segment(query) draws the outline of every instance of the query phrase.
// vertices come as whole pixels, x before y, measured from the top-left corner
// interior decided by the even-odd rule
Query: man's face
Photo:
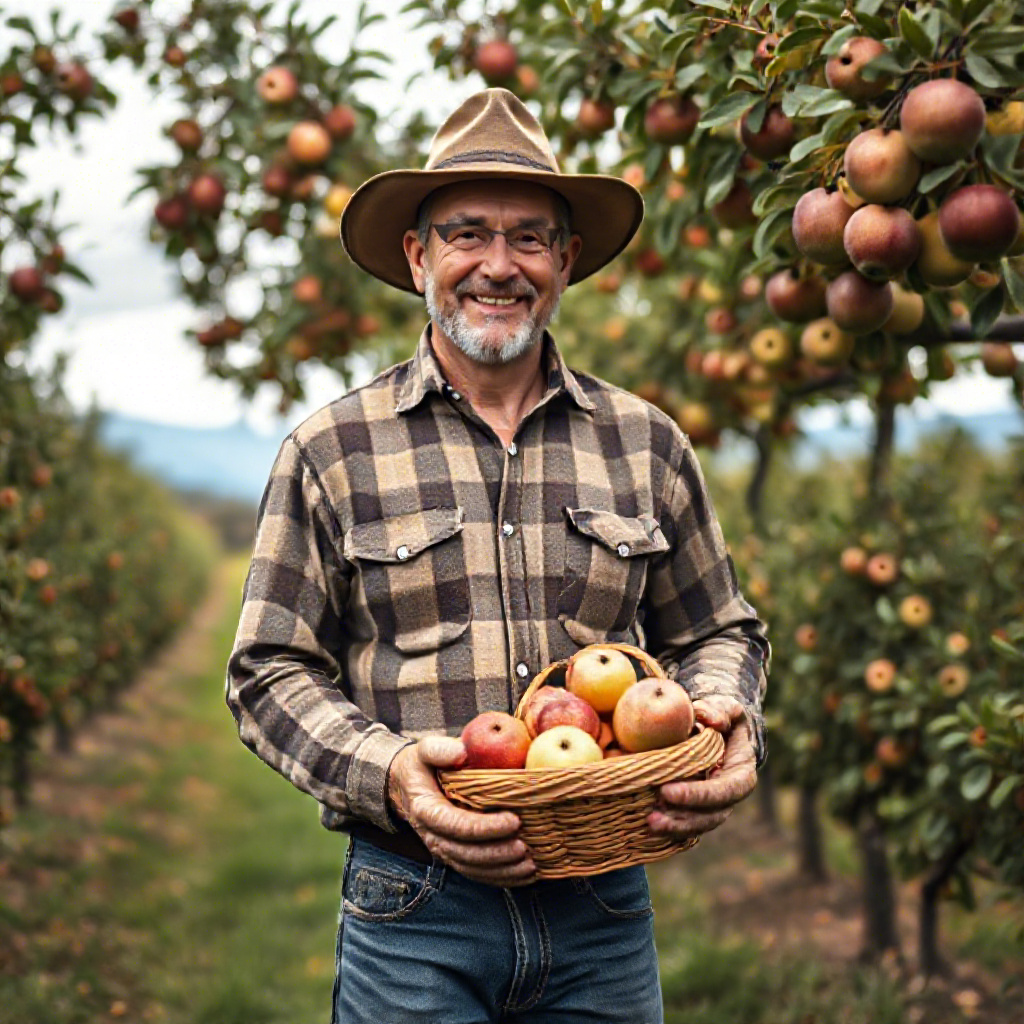
[[[406,250],[417,286],[424,292],[429,315],[442,332],[468,357],[485,364],[509,363],[537,345],[557,310],[561,292],[567,284],[571,267],[580,246],[576,237],[567,245],[557,240],[552,248],[528,256],[511,250],[503,236],[496,236],[483,252],[467,252],[444,242],[432,228],[424,248],[413,231],[406,235]],[[516,227],[557,228],[555,199],[549,190],[533,184],[505,180],[460,183],[442,188],[431,196],[430,222],[439,224],[462,223],[507,231]]]

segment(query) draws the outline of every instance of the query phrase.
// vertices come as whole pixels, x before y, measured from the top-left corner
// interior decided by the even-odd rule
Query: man
[[[514,813],[470,813],[445,800],[434,769],[458,767],[466,754],[457,734],[479,711],[513,709],[535,673],[589,643],[610,640],[646,645],[694,698],[700,719],[728,734],[725,761],[709,780],[666,784],[648,827],[685,838],[715,828],[753,787],[763,751],[762,697],[769,651],[762,624],[742,597],[689,441],[666,415],[624,391],[567,369],[547,331],[563,289],[603,266],[625,246],[643,218],[640,194],[616,177],[562,175],[540,125],[512,93],[491,88],[468,99],[435,135],[425,170],[394,171],[371,178],[353,195],[342,219],[342,242],[357,264],[391,285],[424,294],[430,319],[414,357],[316,413],[285,440],[263,499],[226,694],[244,743],[321,805],[322,823],[352,836],[345,869],[333,1009],[335,1022],[659,1022],[662,1012],[646,875],[640,866],[566,882],[538,881]]]

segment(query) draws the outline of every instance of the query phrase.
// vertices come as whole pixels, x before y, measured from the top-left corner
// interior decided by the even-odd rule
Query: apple
[[[540,686],[528,699],[522,709],[522,718],[532,739],[539,733],[538,722],[540,712],[550,703],[561,701],[573,696],[561,687],[551,686]]]
[[[508,713],[497,711],[487,711],[479,714],[463,727],[461,738],[467,752],[467,758],[464,766],[468,768],[501,769],[519,769],[524,767],[531,742],[529,734],[524,723]]]
[[[188,189],[188,195],[192,205],[198,212],[210,217],[217,217],[222,211],[226,196],[226,189],[220,178],[213,174],[203,173],[196,177],[191,183]]]
[[[278,105],[292,102],[299,95],[299,79],[289,68],[277,65],[269,68],[257,79],[257,92],[264,101],[270,104]]]
[[[893,555],[886,553],[879,553],[870,557],[865,568],[865,573],[870,582],[876,585],[883,586],[894,582],[899,574],[899,562]]]
[[[171,45],[166,48],[163,55],[163,59],[170,67],[180,68],[184,66],[188,59],[188,55],[182,47],[177,45]]]
[[[808,623],[804,623],[799,626],[795,633],[795,642],[800,649],[806,651],[813,651],[818,646],[818,635],[816,627],[812,624]]]
[[[685,740],[693,729],[695,718],[691,700],[683,687],[674,681],[657,678],[646,678],[635,683],[624,692],[615,707],[612,722],[613,733],[620,747],[629,752],[639,752],[672,746]]]
[[[895,680],[897,670],[895,664],[889,659],[882,658],[874,660],[867,665],[864,675],[865,682],[869,690],[879,693],[888,691],[892,686]]]
[[[826,290],[826,281],[821,277],[814,274],[802,276],[796,268],[776,272],[770,277],[765,288],[765,299],[772,312],[782,320],[795,323],[806,323],[824,316],[826,312],[825,294]]]
[[[877,97],[888,88],[888,76],[883,75],[871,80],[864,79],[861,72],[869,62],[889,52],[886,46],[874,38],[863,36],[855,36],[846,40],[835,54],[826,62],[825,75],[828,85],[851,99],[860,101]]]
[[[894,304],[891,286],[888,281],[877,282],[869,280],[854,269],[841,274],[828,284],[826,291],[826,303],[829,316],[840,329],[856,334],[866,333],[877,329],[883,325],[892,313]]]
[[[583,98],[576,120],[576,124],[581,133],[588,138],[595,138],[615,125],[615,107],[610,102]]]
[[[320,279],[314,275],[305,275],[295,281],[292,288],[292,294],[296,301],[305,304],[311,304],[319,302],[322,298],[322,287]]]
[[[877,742],[875,749],[875,755],[877,759],[883,766],[892,768],[901,767],[908,761],[911,752],[907,744],[891,736],[882,736]]]
[[[689,96],[672,95],[655,99],[646,110],[644,118],[644,131],[648,138],[664,145],[674,145],[684,143],[692,136],[700,117],[701,110]]]
[[[809,322],[801,333],[800,346],[802,354],[814,363],[827,366],[838,365],[847,361],[853,352],[854,346],[854,339],[852,335],[841,329],[829,316]]]
[[[946,636],[945,646],[946,652],[953,656],[962,656],[971,648],[971,640],[962,632],[956,631]]]
[[[662,274],[666,268],[665,260],[654,248],[646,248],[641,250],[636,254],[635,263],[637,270],[644,276],[649,278],[656,277]]]
[[[33,302],[40,298],[45,288],[45,277],[37,267],[29,266],[17,268],[11,272],[8,278],[8,286],[12,294],[23,302]]]
[[[866,551],[862,548],[857,546],[851,546],[846,548],[841,552],[840,559],[840,565],[843,571],[851,575],[860,575],[864,573],[866,569],[868,558]]]
[[[917,222],[921,238],[921,251],[914,266],[921,279],[928,285],[940,288],[951,287],[960,283],[968,278],[974,269],[974,263],[959,258],[950,251],[942,237],[938,211],[933,211],[919,218]]]
[[[328,110],[323,119],[324,126],[333,139],[344,141],[352,136],[357,125],[357,119],[356,114],[352,107],[344,104],[338,104]]]
[[[781,329],[774,327],[767,327],[759,330],[754,334],[749,343],[749,351],[754,360],[763,366],[774,367],[784,366],[792,360],[794,352],[794,347],[788,336]]]
[[[950,664],[943,667],[938,674],[938,684],[944,695],[948,697],[959,697],[966,689],[970,680],[970,674],[967,668],[960,664]]]
[[[930,602],[922,595],[915,594],[902,599],[898,611],[899,617],[904,624],[911,628],[922,628],[932,620],[933,612]]]
[[[919,159],[911,149],[902,132],[893,129],[875,128],[860,133],[848,144],[844,157],[844,170],[848,184],[859,197],[870,203],[889,204],[897,202],[910,194],[919,179],[921,168]]]
[[[909,334],[917,330],[923,322],[925,313],[925,306],[923,296],[915,292],[909,291],[894,283],[892,287],[894,303],[893,311],[881,329],[889,334],[902,335]]]
[[[870,204],[855,210],[844,230],[843,243],[847,254],[858,272],[871,281],[888,281],[907,270],[919,256],[921,247],[921,235],[914,218],[904,208]]]
[[[637,682],[637,675],[632,663],[624,652],[614,648],[586,647],[574,653],[569,660],[566,675],[566,689],[584,700],[600,713],[612,712],[623,693]]]
[[[169,135],[184,153],[194,153],[198,151],[203,141],[203,133],[198,123],[191,119],[178,119],[170,126]]]
[[[566,768],[601,761],[604,756],[602,749],[591,735],[572,725],[560,725],[541,733],[530,743],[524,766],[529,769],[550,768]]]
[[[1004,342],[984,342],[981,347],[981,362],[986,372],[992,377],[1001,378],[1013,377],[1016,371],[1018,360],[1012,345]]]
[[[67,63],[59,66],[56,71],[57,86],[60,91],[75,101],[85,100],[93,91],[93,78],[87,69],[79,63]]]
[[[126,7],[116,12],[113,16],[113,20],[130,35],[134,35],[138,30],[140,22],[140,18],[139,11],[133,7]]]
[[[515,78],[519,94],[523,97],[533,97],[538,91],[541,84],[540,76],[534,67],[527,65],[519,65],[516,70]]]
[[[601,720],[596,710],[587,702],[571,693],[565,693],[564,699],[548,702],[540,710],[536,718],[536,733],[539,734],[557,726],[570,725],[581,729],[597,740],[601,732]]]
[[[777,33],[771,32],[765,34],[759,42],[752,57],[752,65],[758,70],[763,71],[775,56],[775,51],[780,39]]]
[[[788,116],[784,114],[780,104],[769,106],[759,130],[755,132],[748,127],[748,114],[744,114],[740,122],[740,138],[743,144],[751,154],[761,160],[772,160],[787,154],[791,148],[795,137],[795,126]]]
[[[960,188],[947,197],[940,207],[938,220],[941,236],[946,246],[955,257],[968,261],[991,261],[1002,257],[1013,245],[1021,228],[1021,218],[1013,198],[1001,188],[985,184],[976,184]]]
[[[900,125],[909,147],[921,160],[937,164],[949,164],[969,156],[984,133],[986,114],[984,102],[978,93],[968,85],[955,79],[946,78],[927,81],[913,88],[904,98],[900,112]]]
[[[711,208],[712,215],[720,225],[727,228],[734,229],[757,223],[757,219],[752,210],[753,197],[749,186],[744,179],[736,179],[727,195]]]
[[[605,751],[607,757],[609,748],[615,743],[615,738],[611,723],[605,720],[601,720],[599,733],[597,737],[598,745]]]
[[[283,197],[290,193],[293,181],[292,176],[288,169],[280,164],[273,164],[264,173],[262,179],[262,187],[266,194]]]
[[[10,72],[0,76],[0,93],[5,97],[9,97],[17,94],[24,90],[24,80],[21,75],[15,72]]]
[[[799,251],[810,259],[827,266],[841,266],[848,263],[849,259],[844,244],[844,231],[855,210],[838,190],[830,190],[820,187],[806,193],[798,200],[793,213],[792,232],[795,245]]]
[[[330,154],[332,143],[331,136],[323,125],[314,121],[301,121],[294,125],[287,137],[287,149],[292,158],[301,164],[314,165],[322,163]]]
[[[506,40],[496,39],[480,44],[473,56],[473,64],[489,86],[504,84],[515,75],[518,64],[517,49]]]

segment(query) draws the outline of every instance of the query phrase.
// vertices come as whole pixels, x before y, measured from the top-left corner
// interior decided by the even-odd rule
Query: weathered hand
[[[708,778],[666,783],[659,789],[664,808],[651,812],[647,820],[652,832],[669,834],[680,839],[698,836],[719,826],[728,818],[734,806],[752,792],[757,782],[754,750],[741,704],[732,698],[715,696],[694,701],[695,715],[699,721],[720,731],[728,730],[722,763],[712,770]]]
[[[533,881],[536,869],[525,844],[515,836],[521,822],[512,812],[478,813],[459,808],[447,799],[438,784],[434,768],[452,769],[460,766],[466,758],[465,748],[459,739],[440,736],[425,738],[400,750],[392,763],[389,780],[389,799],[399,815],[409,822],[431,852],[465,876],[480,882],[505,887],[526,884]]]

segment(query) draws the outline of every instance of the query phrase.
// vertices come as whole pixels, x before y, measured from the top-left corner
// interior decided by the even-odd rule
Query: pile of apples
[[[639,676],[634,662],[623,650],[597,645],[581,649],[570,658],[565,669],[565,688],[549,684],[538,687],[523,708],[521,719],[505,712],[489,711],[477,715],[464,728],[460,737],[468,753],[464,768],[505,769],[562,768],[591,763],[618,756],[673,746],[689,738],[695,723],[693,705],[686,691],[676,682],[661,677]]]

